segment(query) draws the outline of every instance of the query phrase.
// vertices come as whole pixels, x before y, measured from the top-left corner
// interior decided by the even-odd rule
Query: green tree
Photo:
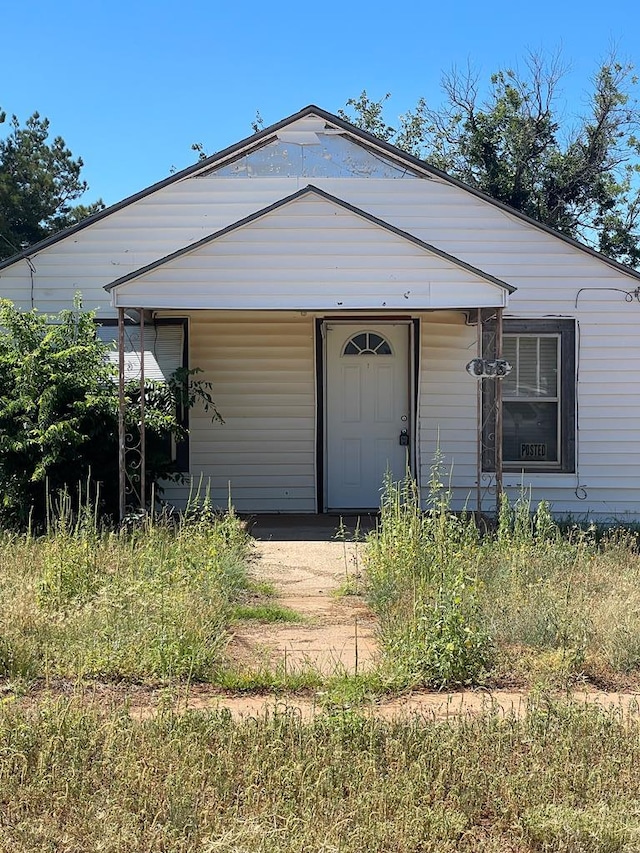
[[[597,69],[581,115],[568,113],[562,97],[561,84],[565,72],[557,57],[549,59],[530,54],[523,70],[501,70],[491,76],[486,94],[482,97],[479,79],[472,71],[447,73],[442,80],[444,104],[434,109],[422,98],[413,109],[400,117],[397,127],[388,125],[383,115],[389,95],[375,101],[364,92],[347,102],[347,110],[340,114],[362,128],[426,160],[434,166],[543,223],[600,250],[612,258],[634,265],[640,264],[640,191],[638,185],[640,145],[637,135],[640,127],[640,111],[633,92],[637,83],[632,66],[612,58]]]
[[[45,519],[47,492],[51,496],[65,487],[73,491],[90,479],[93,484],[100,483],[100,508],[115,518],[118,506],[118,386],[115,368],[107,363],[106,346],[97,338],[94,316],[77,305],[54,316],[16,309],[9,300],[0,300],[0,526],[24,527],[30,519],[37,526]],[[180,370],[167,383],[147,382],[145,389],[147,444],[147,476],[151,482],[175,474],[169,453],[170,435],[180,441],[186,434],[179,412],[200,402],[213,418],[221,420],[209,393],[210,385],[192,378],[196,370]],[[138,428],[140,383],[132,382],[127,385],[127,432],[135,437]]]
[[[30,245],[80,220],[104,207],[102,200],[90,205],[72,204],[87,191],[87,183],[81,178],[82,158],[74,158],[61,136],[49,139],[49,120],[34,112],[22,127],[14,114],[8,123],[10,132],[0,141],[0,259],[12,255],[26,245]],[[5,121],[7,114],[0,112],[0,123]]]

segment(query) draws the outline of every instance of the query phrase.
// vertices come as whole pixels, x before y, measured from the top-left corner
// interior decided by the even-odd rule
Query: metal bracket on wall
[[[119,430],[118,440],[119,450],[119,515],[121,523],[128,514],[137,514],[145,512],[147,504],[146,487],[146,441],[145,418],[145,366],[144,362],[145,342],[145,323],[144,310],[140,310],[140,325],[139,380],[137,394],[133,395],[132,407],[137,407],[137,416],[128,410],[125,363],[125,338],[124,309],[118,308],[119,418],[118,422]],[[134,391],[130,385],[129,390]]]

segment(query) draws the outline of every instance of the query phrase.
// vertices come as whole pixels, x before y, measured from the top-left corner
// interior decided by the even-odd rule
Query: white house
[[[496,421],[502,420],[502,479],[507,493],[530,485],[534,500],[547,498],[556,513],[605,518],[640,517],[640,334],[640,274],[532,220],[317,107],[312,106],[0,263],[0,293],[22,307],[54,312],[70,305],[76,290],[105,324],[102,336],[114,335],[118,309],[143,318],[147,370],[169,371],[179,364],[202,368],[226,423],[214,425],[203,411],[191,411],[190,440],[179,461],[191,477],[210,481],[214,500],[226,504],[229,490],[238,510],[253,512],[334,512],[376,508],[384,471],[401,476],[408,462],[425,492],[436,447],[444,454],[457,504],[493,509],[495,484],[494,444]],[[465,370],[491,325],[502,332],[502,353],[514,368],[506,379],[483,379],[484,401],[480,400],[479,380]],[[167,496],[179,505],[189,487],[171,486]],[[126,327],[131,351],[139,350],[139,328]]]

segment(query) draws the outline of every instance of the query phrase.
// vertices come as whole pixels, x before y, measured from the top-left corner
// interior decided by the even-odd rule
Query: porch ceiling
[[[159,309],[348,310],[413,310],[443,308],[504,307],[514,287],[318,188],[310,186],[197,242],[108,284],[114,307]]]

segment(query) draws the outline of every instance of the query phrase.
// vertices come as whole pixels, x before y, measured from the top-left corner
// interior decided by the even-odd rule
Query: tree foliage
[[[12,255],[26,245],[30,245],[80,220],[104,207],[101,200],[91,205],[73,204],[87,189],[87,183],[81,178],[82,158],[74,158],[61,136],[49,139],[50,121],[34,112],[22,127],[14,114],[9,122],[9,133],[0,142],[0,259]],[[0,111],[0,122],[4,122],[7,116]]]
[[[30,519],[39,525],[45,516],[47,499],[65,487],[74,492],[80,483],[99,484],[100,509],[115,516],[118,508],[118,387],[115,367],[107,362],[107,346],[97,338],[94,313],[83,311],[79,305],[51,316],[34,311],[22,312],[7,300],[0,300],[0,526],[24,527]],[[186,434],[181,412],[199,403],[217,419],[221,420],[210,395],[210,384],[192,379],[197,370],[177,371],[168,383],[146,382],[145,391],[147,450],[147,476],[152,482],[176,472],[170,456],[170,436],[180,441]],[[130,382],[125,389],[128,398],[126,431],[135,438],[139,431],[139,382]]]
[[[342,116],[360,127],[428,161],[432,165],[566,235],[591,245],[614,259],[634,265],[640,264],[640,143],[637,136],[640,125],[640,111],[633,92],[637,83],[632,66],[613,57],[597,69],[583,109],[580,114],[567,114],[560,87],[565,71],[557,57],[546,59],[538,55],[530,55],[523,70],[502,69],[491,76],[487,93],[482,97],[479,77],[469,69],[463,73],[455,70],[443,77],[444,104],[434,109],[421,98],[415,108],[400,116],[397,128],[387,123],[384,113],[389,94],[376,102],[364,92],[348,101]]]

